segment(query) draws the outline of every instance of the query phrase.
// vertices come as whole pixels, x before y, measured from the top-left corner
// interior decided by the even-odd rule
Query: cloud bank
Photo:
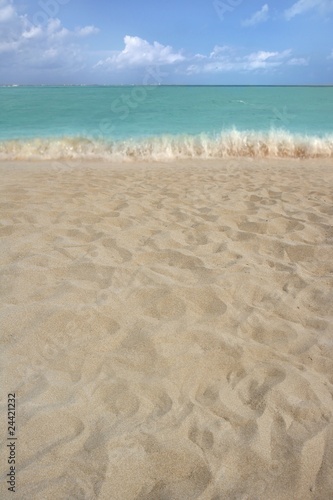
[[[16,8],[11,0],[0,0],[0,66],[3,68],[10,67],[11,69],[15,67],[20,68],[22,72],[27,68],[31,69],[44,67],[49,69],[66,66],[73,67],[80,61],[80,65],[84,59],[83,54],[80,49],[79,40],[85,37],[96,34],[99,30],[95,26],[91,26],[78,27],[74,30],[67,29],[58,18],[50,17],[45,16],[45,23],[35,23],[30,20],[27,15],[21,15]]]
[[[188,74],[211,73],[242,72],[248,72],[273,70],[278,67],[297,59],[292,58],[292,49],[287,49],[283,51],[268,51],[262,50],[241,55],[236,49],[223,47],[221,51],[219,47],[215,47],[208,57],[202,55],[197,61],[187,67]]]
[[[69,83],[73,81],[79,83],[140,82],[149,68],[158,68],[166,77],[163,82],[181,81],[186,82],[214,81],[214,75],[229,73],[231,78],[238,77],[243,78],[251,73],[261,79],[263,75],[273,75],[278,72],[300,72],[301,68],[310,65],[310,59],[303,57],[304,53],[298,54],[289,48],[267,46],[263,38],[255,46],[258,50],[246,50],[246,46],[215,45],[210,52],[193,54],[180,48],[128,34],[123,39],[123,45],[119,50],[105,49],[90,50],[86,38],[98,35],[100,29],[93,25],[66,27],[59,18],[60,7],[53,11],[53,17],[40,10],[30,18],[16,7],[14,0],[0,0],[0,72],[2,79],[11,80],[0,83],[20,83],[21,81],[41,83],[58,82]],[[289,21],[296,16],[315,9],[319,12],[326,12],[333,9],[333,0],[297,0],[289,9],[282,11],[285,21]],[[265,22],[271,17],[269,5],[265,3],[260,9],[247,19],[238,22],[244,26],[252,27]],[[325,57],[326,61],[331,57],[326,50]]]

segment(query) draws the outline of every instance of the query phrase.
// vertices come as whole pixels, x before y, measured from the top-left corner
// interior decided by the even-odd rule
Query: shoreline
[[[80,166],[87,167],[101,168],[106,167],[109,169],[122,167],[126,168],[129,167],[133,168],[142,167],[146,168],[181,167],[190,167],[191,165],[200,167],[205,166],[208,168],[216,168],[228,166],[248,166],[253,163],[257,167],[270,167],[270,164],[280,164],[281,168],[290,164],[301,164],[304,166],[319,166],[332,168],[332,161],[330,157],[307,158],[297,157],[293,158],[289,157],[236,157],[214,158],[176,158],[168,160],[160,160],[134,159],[126,161],[117,160],[111,161],[108,159],[68,159],[64,158],[51,160],[39,159],[0,159],[0,167],[9,168],[14,166],[23,168],[28,167],[43,167],[48,168],[58,164],[71,168]]]

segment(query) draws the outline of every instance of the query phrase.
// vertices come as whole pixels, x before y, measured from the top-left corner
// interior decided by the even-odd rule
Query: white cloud
[[[67,29],[63,27],[60,20],[56,18],[52,18],[48,20],[45,31],[45,36],[49,41],[63,39],[71,35],[75,35],[72,33]]]
[[[232,49],[228,46],[220,46],[216,45],[213,49],[209,56],[211,58],[220,57],[222,53],[223,54],[230,51]]]
[[[275,52],[259,51],[260,52],[253,53],[246,57],[247,61],[245,64],[245,68],[250,70],[262,68],[266,68],[268,66],[277,65],[282,64],[277,60],[277,56],[279,56],[279,52]]]
[[[0,0],[0,23],[4,23],[8,21],[14,17],[15,15],[15,10],[12,4],[13,3],[8,0]]]
[[[288,21],[296,16],[304,13],[310,10],[315,9],[319,10],[319,12],[323,14],[333,10],[333,0],[299,0],[292,5],[289,9],[285,10],[284,15]]]
[[[261,51],[255,52],[245,55],[235,55],[233,50],[229,48],[228,52],[224,51],[216,53],[215,48],[207,58],[201,60],[189,65],[186,70],[188,74],[212,73],[233,72],[246,72],[272,70],[284,64],[288,64],[292,51],[289,49],[279,52]],[[213,53],[215,57],[211,57]]]
[[[331,52],[331,54],[326,58],[329,59],[333,59],[333,48]]]
[[[28,39],[32,39],[41,37],[43,35],[43,31],[41,27],[39,26],[33,26],[29,29],[27,30],[22,32],[22,37]]]
[[[90,25],[92,26],[87,26],[83,28],[77,28],[76,30],[76,34],[81,37],[89,36],[95,34],[99,33],[100,30],[94,26]]]
[[[306,66],[309,64],[309,60],[305,58],[291,58],[287,63],[288,65],[295,66]]]
[[[168,65],[180,62],[184,60],[184,58],[181,53],[173,51],[172,47],[163,45],[155,41],[151,44],[147,41],[139,37],[126,35],[124,38],[125,47],[122,51],[114,52],[111,56],[104,60],[99,61],[96,66],[104,66],[112,68],[120,68],[134,66],[157,65]]]
[[[6,41],[4,42],[0,41],[0,64],[1,62],[1,54],[13,52],[19,48],[19,42],[17,41]]]
[[[267,21],[269,17],[269,6],[265,3],[262,8],[251,16],[250,18],[243,21],[242,24],[244,26],[253,26],[260,23]]]

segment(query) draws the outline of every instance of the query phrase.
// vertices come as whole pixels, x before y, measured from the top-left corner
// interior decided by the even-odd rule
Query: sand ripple
[[[333,343],[332,338],[333,294],[332,169],[326,161],[231,161],[217,162],[195,162],[145,165],[73,164],[59,170],[50,165],[2,165],[1,242],[1,330],[3,334],[3,392],[16,391],[19,403],[18,496],[27,500],[94,499],[116,500],[329,499],[333,491]],[[5,488],[6,463],[2,460],[1,488]]]

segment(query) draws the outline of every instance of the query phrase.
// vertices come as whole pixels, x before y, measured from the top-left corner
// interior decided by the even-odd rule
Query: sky
[[[196,0],[144,0],[0,0],[0,85],[13,84],[137,84],[195,84],[240,85],[303,84],[333,84],[333,0]]]

